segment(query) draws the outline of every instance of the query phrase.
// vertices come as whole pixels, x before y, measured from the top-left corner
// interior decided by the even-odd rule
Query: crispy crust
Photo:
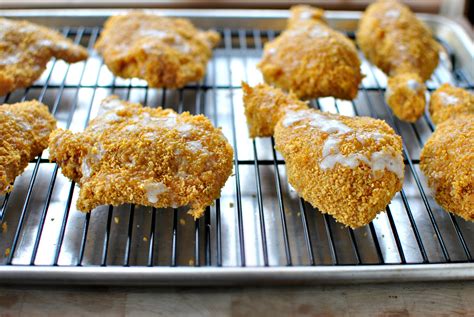
[[[434,132],[428,140],[423,149],[420,158],[420,167],[427,179],[429,186],[433,190],[435,199],[445,210],[457,215],[469,221],[474,221],[474,114],[461,114],[454,118],[449,119],[439,124]]]
[[[259,85],[253,88],[244,85],[244,102],[247,109],[252,109],[252,117],[256,117],[254,112],[263,111],[262,117],[269,112],[268,107],[273,97],[274,103],[271,113],[281,113],[268,121],[258,119],[253,121],[255,125],[262,125],[271,128],[276,119],[277,122],[274,127],[276,148],[285,159],[289,183],[296,189],[300,196],[324,213],[329,213],[338,221],[353,228],[368,224],[381,211],[386,207],[396,192],[400,190],[403,182],[402,140],[384,121],[366,117],[349,117],[321,112],[314,109],[308,109],[307,105],[291,96],[282,97],[280,92],[266,85]],[[389,154],[402,169],[401,174],[385,169],[372,169],[368,163],[361,162],[353,168],[340,164],[328,169],[321,167],[324,146],[331,134],[314,127],[311,116],[315,116],[324,120],[336,121],[349,127],[351,131],[343,135],[339,144],[340,153],[345,156],[361,155],[368,161],[374,152],[383,152]],[[301,117],[298,121],[291,118],[294,114]],[[291,105],[299,105],[295,110]],[[376,133],[378,140],[372,138]],[[277,106],[282,110],[276,111]],[[289,123],[285,121],[289,118]]]
[[[196,218],[202,215],[206,207],[219,197],[221,189],[232,172],[233,150],[220,130],[212,126],[209,120],[202,115],[193,116],[186,112],[179,115],[170,109],[153,109],[122,101],[113,95],[102,102],[102,107],[110,109],[93,120],[83,133],[74,133],[60,129],[53,132],[50,138],[50,158],[61,166],[64,175],[78,183],[81,189],[77,203],[78,210],[89,211],[98,206],[106,204],[116,205],[131,203],[160,208],[169,207],[190,206],[190,213]]]
[[[283,93],[280,89],[271,87],[264,84],[260,84],[254,87],[250,87],[247,83],[242,82],[243,94],[243,99],[249,132],[250,138],[261,137],[266,137],[273,136],[274,132],[274,128],[277,123],[284,115],[288,111],[295,111],[309,108],[308,107],[307,103],[300,101],[293,93],[287,94]]]
[[[0,194],[4,194],[12,190],[13,186],[11,186],[16,177],[22,173],[27,166],[29,161],[39,154],[47,147],[49,135],[56,125],[56,121],[49,112],[47,106],[35,100],[13,104],[5,104],[0,106]]]
[[[361,18],[356,36],[358,45],[369,60],[390,76],[403,73],[412,72],[417,73],[423,81],[427,81],[438,64],[439,45],[433,38],[431,32],[425,24],[419,20],[411,10],[406,6],[396,1],[379,0],[368,7]]]
[[[213,31],[203,31],[196,29],[187,19],[171,19],[136,11],[123,15],[110,17],[105,23],[104,29],[95,46],[97,50],[104,58],[105,63],[113,73],[124,78],[131,78],[135,77],[145,79],[151,87],[158,87],[179,88],[185,86],[189,82],[201,80],[205,74],[207,62],[212,54],[212,50],[220,40],[219,34]]]
[[[86,49],[78,45],[76,45],[69,39],[54,30],[25,21],[16,21],[0,18],[0,95],[4,95],[18,88],[30,86],[35,80],[39,78],[45,69],[48,61],[53,57],[62,59],[69,63],[73,63],[86,59],[88,55]]]
[[[395,79],[389,81],[389,86],[392,86],[392,97],[387,99],[388,103],[393,110],[396,116],[403,120],[413,122],[421,116],[425,105],[424,98],[416,97],[417,93],[396,89],[401,83],[402,77],[395,77],[407,74],[421,85],[429,78],[438,64],[438,55],[440,48],[439,44],[433,39],[430,31],[411,11],[408,7],[396,1],[379,0],[368,7],[361,18],[356,36],[358,45],[369,60],[387,74]],[[424,94],[424,88],[419,90],[419,95]]]
[[[462,114],[474,113],[474,95],[465,89],[454,87],[449,84],[445,83],[436,90],[431,96],[429,109],[432,120],[436,125],[449,119]]]
[[[296,6],[291,8],[291,16],[289,20],[287,29],[276,39],[265,44],[263,57],[258,66],[261,71],[266,82],[287,91],[291,91],[300,98],[307,99],[328,96],[344,99],[354,99],[358,92],[358,87],[362,79],[360,68],[360,63],[355,46],[346,36],[332,29],[324,22],[322,10],[306,6]]]
[[[410,122],[414,122],[421,117],[425,109],[426,102],[425,95],[426,88],[420,77],[414,73],[405,73],[392,77],[388,77],[388,82],[386,96],[386,100],[395,115],[402,120]]]

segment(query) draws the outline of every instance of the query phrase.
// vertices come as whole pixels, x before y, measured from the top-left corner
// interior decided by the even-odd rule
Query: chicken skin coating
[[[392,109],[397,117],[405,121],[414,122],[422,115],[425,105],[425,90],[424,81],[428,80],[438,64],[439,44],[433,39],[430,31],[415,15],[408,7],[394,0],[380,0],[368,6],[360,21],[356,36],[358,45],[369,60],[389,76],[386,98],[388,104]]]
[[[265,44],[263,57],[258,66],[263,75],[265,82],[293,93],[300,98],[307,99],[330,96],[342,99],[354,99],[358,92],[358,87],[362,79],[360,68],[360,61],[354,44],[344,35],[330,28],[323,18],[324,11],[307,6],[293,6],[291,10],[291,16],[286,30],[274,40]]]
[[[130,203],[159,208],[170,207],[190,206],[189,213],[196,218],[200,217],[204,211],[220,194],[221,189],[232,172],[233,151],[220,129],[213,127],[210,121],[202,115],[193,116],[187,112],[179,114],[170,109],[155,109],[119,100],[115,95],[102,101],[102,107],[106,112],[92,120],[84,132],[78,133],[59,129],[53,132],[50,138],[50,158],[60,166],[64,175],[79,184],[80,190],[77,206],[78,210],[89,211],[98,206],[108,204],[116,206],[121,204]]]
[[[88,55],[86,49],[73,43],[73,42],[56,31],[25,21],[17,21],[0,18],[0,96],[8,93],[18,88],[28,87],[41,76],[49,60],[53,57],[72,63],[86,59]]]
[[[395,116],[405,121],[414,122],[423,115],[426,103],[425,96],[426,87],[418,75],[414,73],[404,73],[393,77],[389,77],[385,98],[388,104],[391,108]]]
[[[34,100],[20,103],[0,105],[0,194],[2,195],[12,190],[12,184],[17,176],[21,174],[27,166],[29,161],[41,153],[47,147],[49,135],[56,128],[56,121],[52,115],[48,112],[48,107],[37,101]]]
[[[131,78],[136,77],[146,80],[151,87],[181,88],[190,82],[201,80],[206,72],[207,61],[211,58],[212,50],[220,40],[219,34],[213,31],[203,31],[196,29],[187,19],[171,19],[141,12],[132,12],[125,15],[112,16],[105,22],[104,29],[95,46],[97,50],[104,58],[105,63],[115,75],[125,78]]]
[[[271,137],[274,133],[274,128],[279,120],[284,116],[285,112],[290,110],[294,111],[308,109],[307,103],[299,100],[297,98],[293,93],[285,94],[279,89],[271,87],[265,84],[260,84],[253,88],[246,83],[242,81],[243,95],[243,100],[245,107],[245,113],[249,130],[249,134],[251,138],[260,137]]]
[[[474,113],[461,114],[456,117],[448,119],[438,125],[435,131],[427,141],[421,153],[420,160],[420,167],[427,179],[428,184],[434,193],[434,197],[441,207],[448,211],[461,217],[469,221],[474,221]]]
[[[445,83],[439,87],[436,91],[432,93],[429,108],[430,114],[433,122],[436,124],[443,122],[450,118],[457,116],[464,113],[474,113],[474,94],[464,89],[451,86],[450,84]]]
[[[371,222],[379,212],[383,211],[397,191],[401,190],[404,177],[404,169],[401,138],[384,121],[366,117],[348,117],[336,114],[325,113],[314,109],[294,109],[294,104],[300,103],[281,92],[264,85],[260,85],[254,88],[246,87],[245,106],[259,111],[258,107],[261,103],[263,94],[268,93],[265,102],[270,103],[272,98],[278,103],[280,116],[274,128],[276,148],[285,159],[289,183],[293,186],[300,196],[322,212],[332,215],[337,221],[353,228],[363,226]],[[267,111],[268,105],[262,104],[261,111]]]

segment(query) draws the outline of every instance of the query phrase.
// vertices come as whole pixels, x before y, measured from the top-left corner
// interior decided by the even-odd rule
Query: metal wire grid
[[[85,215],[73,210],[78,188],[59,173],[57,164],[49,163],[46,151],[32,162],[25,173],[16,179],[14,191],[2,198],[0,216],[2,223],[0,263],[4,265],[53,265],[86,266],[90,265],[155,266],[270,266],[446,263],[473,262],[474,230],[473,225],[443,211],[433,200],[418,167],[420,150],[434,127],[427,114],[416,124],[407,124],[393,117],[383,99],[386,77],[364,60],[362,67],[366,75],[357,99],[351,102],[324,98],[312,101],[313,106],[322,110],[352,115],[368,115],[386,120],[404,140],[403,149],[406,171],[406,180],[403,188],[380,216],[365,228],[354,230],[342,227],[329,216],[321,214],[297,196],[286,180],[284,161],[274,149],[274,138],[249,140],[242,111],[240,79],[255,83],[261,80],[255,69],[264,42],[275,37],[274,31],[220,29],[223,40],[209,65],[208,74],[202,82],[189,85],[179,90],[149,89],[143,81],[115,78],[92,49],[101,28],[63,28],[63,34],[88,47],[92,55],[87,62],[69,65],[53,60],[41,78],[35,85],[6,96],[2,102],[13,102],[36,98],[50,105],[61,127],[81,131],[97,111],[99,100],[111,93],[116,93],[128,100],[134,100],[146,105],[173,107],[179,112],[205,113],[225,134],[235,149],[234,172],[214,206],[208,207],[203,218],[194,221],[181,209],[156,209],[130,205],[118,207],[105,206]],[[468,89],[474,89],[472,78],[457,63],[455,53],[443,42],[448,53],[428,84],[429,91],[446,81]]]

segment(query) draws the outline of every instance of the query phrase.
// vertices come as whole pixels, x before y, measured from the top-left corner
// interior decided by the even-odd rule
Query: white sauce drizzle
[[[101,143],[97,143],[97,148],[98,152],[96,153],[89,153],[84,157],[82,161],[81,168],[82,175],[84,178],[88,178],[92,175],[93,171],[92,163],[93,164],[98,164],[102,158],[105,152],[103,148]]]
[[[273,47],[272,47],[268,49],[267,52],[269,55],[274,55],[276,53],[276,49]]]
[[[4,111],[4,114],[10,117],[15,120],[16,123],[20,126],[22,130],[27,131],[33,130],[32,129],[32,128],[28,121],[26,121],[23,117],[19,116],[14,113],[10,111]]]
[[[161,182],[149,182],[144,185],[144,187],[146,191],[147,198],[150,203],[154,203],[158,202],[158,196],[168,191],[168,187]]]
[[[373,172],[386,169],[394,173],[401,179],[403,178],[403,160],[399,156],[382,151],[372,153],[370,159],[360,153],[351,153],[347,155],[343,155],[340,151],[339,146],[345,136],[354,130],[337,119],[331,119],[324,115],[308,111],[300,111],[296,112],[288,112],[282,123],[286,128],[304,119],[309,119],[309,125],[329,134],[322,148],[322,158],[320,162],[320,168],[324,170],[333,168],[337,163],[350,168],[355,168],[362,162],[368,165]],[[355,131],[355,138],[363,144],[369,139],[373,139],[376,143],[388,136],[378,132],[360,131]]]
[[[304,11],[300,13],[299,18],[301,20],[307,20],[312,18],[312,12],[310,11]]]
[[[125,108],[123,102],[118,99],[106,99],[108,100],[104,100],[101,104],[101,107],[102,109],[107,111],[114,110],[120,110]]]
[[[390,9],[392,10],[388,10],[385,14],[385,16],[389,18],[393,18],[395,19],[399,18],[400,14],[400,11],[397,9]]]
[[[47,39],[42,39],[40,40],[39,40],[35,43],[39,46],[50,47],[53,45],[53,42]]]
[[[418,81],[411,79],[407,81],[406,84],[408,88],[414,91],[418,91],[422,89],[422,87]]]
[[[12,65],[18,63],[20,60],[19,56],[16,54],[11,54],[13,55],[8,55],[5,57],[0,59],[0,65]]]
[[[310,37],[314,38],[319,37],[325,37],[329,35],[329,33],[322,27],[320,25],[316,25],[311,29],[309,33]]]
[[[439,92],[438,95],[440,97],[443,104],[448,106],[451,105],[456,105],[459,101],[459,99],[455,96],[453,96],[444,92]]]
[[[103,117],[103,119],[106,123],[115,122],[119,120],[120,120],[121,117],[115,112],[107,112]]]
[[[144,29],[139,32],[140,36],[148,37],[148,36],[156,39],[163,40],[168,40],[164,42],[182,53],[190,53],[191,49],[185,42],[182,37],[178,34],[167,32],[167,31],[151,29]],[[150,53],[155,49],[155,45],[152,43],[146,43],[141,46],[145,52]],[[170,42],[171,39],[171,44]]]
[[[82,161],[81,167],[82,177],[85,178],[89,178],[91,176],[92,172],[92,171],[91,167],[87,161],[87,157],[84,157]]]
[[[200,141],[188,141],[187,144],[188,149],[194,153],[199,152],[208,153],[207,149],[205,149]]]
[[[139,35],[142,36],[150,36],[162,39],[168,36],[170,36],[170,33],[167,32],[162,30],[152,29],[143,29],[139,31]]]

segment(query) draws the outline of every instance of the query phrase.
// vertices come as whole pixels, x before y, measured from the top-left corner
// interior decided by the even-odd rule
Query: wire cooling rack
[[[161,106],[172,108],[179,112],[203,113],[222,129],[235,151],[234,172],[223,189],[221,198],[206,210],[204,217],[195,221],[182,209],[157,209],[132,205],[100,207],[90,213],[76,211],[75,204],[79,188],[63,176],[57,165],[49,162],[47,150],[30,163],[26,171],[16,179],[13,191],[0,199],[1,238],[0,243],[0,274],[3,280],[21,280],[39,273],[49,272],[45,280],[52,284],[62,271],[64,280],[78,272],[76,282],[86,279],[92,283],[111,270],[120,273],[120,281],[127,283],[127,274],[134,274],[136,283],[146,283],[146,272],[166,273],[166,283],[171,284],[178,279],[199,279],[202,271],[212,278],[212,273],[231,272],[228,282],[239,282],[248,268],[261,270],[252,277],[255,283],[266,271],[278,278],[276,269],[289,267],[319,275],[328,272],[327,279],[342,277],[346,281],[354,277],[351,272],[361,266],[367,274],[384,266],[392,267],[390,280],[396,280],[396,270],[416,270],[416,264],[426,271],[428,265],[457,263],[464,270],[473,270],[474,225],[445,212],[435,203],[419,168],[419,153],[434,127],[427,113],[414,125],[395,119],[384,101],[386,76],[361,57],[364,79],[357,98],[353,102],[324,98],[311,101],[311,105],[324,111],[360,116],[365,115],[386,120],[404,140],[405,182],[402,189],[382,213],[369,225],[354,231],[335,222],[330,216],[322,214],[300,198],[288,183],[283,158],[275,151],[273,138],[249,139],[242,104],[241,79],[256,85],[262,79],[256,68],[264,43],[278,35],[275,30],[220,28],[222,40],[209,64],[206,79],[177,90],[147,88],[146,82],[137,79],[125,80],[113,76],[92,48],[100,33],[101,27],[62,27],[63,34],[89,48],[90,58],[86,61],[71,65],[52,60],[41,78],[32,87],[18,90],[0,99],[0,103],[11,103],[36,98],[49,106],[60,127],[80,132],[97,113],[100,101],[111,94],[152,107]],[[439,66],[427,84],[430,92],[446,81],[471,90],[474,86],[472,75],[458,62],[456,51],[440,39],[447,52],[441,58]]]

